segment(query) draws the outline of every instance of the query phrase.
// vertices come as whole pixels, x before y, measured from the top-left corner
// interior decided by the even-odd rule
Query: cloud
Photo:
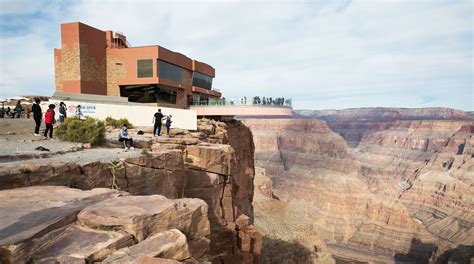
[[[80,21],[104,30],[109,29],[123,32],[134,46],[158,44],[210,64],[216,68],[215,87],[221,90],[226,98],[255,95],[292,97],[297,108],[340,108],[366,106],[383,106],[416,107],[441,106],[473,110],[473,83],[472,30],[473,8],[471,1],[358,1],[272,2],[266,1],[216,2],[104,1],[84,1],[76,3],[57,2],[44,8],[31,5],[26,11],[12,5],[0,14],[2,31],[9,27],[5,17],[29,16],[32,21],[40,21],[41,27],[36,24],[29,24],[17,30],[21,36],[16,36],[14,28],[5,36],[1,35],[2,83],[2,95],[12,91],[24,94],[40,92],[52,94],[54,79],[52,64],[53,48],[59,46],[59,24],[63,22]],[[18,74],[5,65],[43,65],[39,72],[24,71]],[[36,83],[35,90],[31,89],[30,83]],[[20,48],[25,52],[14,52]],[[22,36],[29,36],[27,42]]]

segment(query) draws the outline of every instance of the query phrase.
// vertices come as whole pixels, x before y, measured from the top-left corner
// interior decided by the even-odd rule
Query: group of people
[[[153,118],[154,128],[153,132],[154,136],[162,136],[162,126],[165,125],[167,136],[170,137],[171,126],[172,122],[172,115],[168,115],[166,116],[162,114],[161,109],[158,109]],[[55,104],[49,104],[47,110],[44,115],[44,125],[45,123],[44,137],[52,139],[53,135],[54,124],[56,123],[56,114],[55,110],[56,106]],[[32,108],[33,116],[35,123],[34,136],[40,136],[39,132],[43,119],[43,115],[40,103],[40,99],[36,98]],[[133,150],[133,141],[128,132],[128,128],[127,124],[123,124],[119,132],[119,141],[123,143],[126,151],[130,149]],[[59,118],[59,122],[63,124],[67,116],[67,110],[65,102],[60,102],[58,112]],[[80,105],[77,105],[75,113],[75,117],[81,119],[83,116]]]
[[[255,105],[264,105],[283,106],[291,106],[291,99],[286,99],[283,97],[274,98],[270,97],[266,97],[255,96],[253,99],[252,104]],[[246,102],[246,98],[244,96],[244,98]]]
[[[172,115],[169,115],[165,116],[161,111],[161,109],[157,109],[159,110],[154,114],[153,121],[154,125],[153,134],[155,137],[158,136],[162,136],[162,126],[165,124],[167,137],[170,137],[171,125],[173,121],[172,120]],[[119,139],[118,137],[119,142],[123,143],[126,152],[128,150],[133,150],[133,138],[131,138],[128,132],[128,128],[127,124],[123,124],[121,129],[119,132]]]
[[[44,133],[44,137],[49,137],[51,140],[53,137],[53,129],[56,122],[56,115],[55,111],[56,105],[54,104],[49,104],[46,112],[44,116],[45,129]],[[43,116],[42,111],[40,104],[40,99],[36,98],[34,103],[32,107],[33,117],[35,122],[35,126],[34,135],[36,136],[40,136],[39,132]],[[60,102],[59,107],[59,119],[60,123],[64,123],[67,113],[66,106],[64,102]]]

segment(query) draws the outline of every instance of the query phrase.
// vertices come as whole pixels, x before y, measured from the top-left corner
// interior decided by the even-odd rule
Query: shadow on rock
[[[437,245],[430,243],[423,243],[420,239],[413,238],[411,241],[409,252],[405,254],[399,253],[395,254],[394,258],[396,263],[411,263],[428,264],[432,255],[437,249]]]
[[[474,259],[474,246],[472,245],[460,245],[455,248],[447,251],[442,254],[436,261],[435,263],[446,263],[467,264],[472,263],[472,259]]]
[[[292,243],[285,241],[264,236],[263,238],[262,263],[265,264],[289,264],[298,263],[300,264],[313,263],[314,252],[309,249],[303,245],[297,242]]]

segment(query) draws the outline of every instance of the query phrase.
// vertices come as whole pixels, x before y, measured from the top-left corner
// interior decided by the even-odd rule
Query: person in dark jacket
[[[21,100],[18,100],[16,105],[14,109],[15,114],[17,118],[20,118],[21,114],[21,113],[23,110],[22,106],[21,105]]]
[[[33,117],[35,122],[35,126],[34,135],[36,136],[40,136],[39,131],[41,123],[42,117],[42,111],[40,105],[40,100],[39,98],[35,98],[35,102],[32,107]]]
[[[55,110],[55,105],[50,103],[49,108],[45,114],[45,124],[46,128],[44,133],[44,137],[47,137],[48,131],[49,133],[49,138],[52,139],[53,137],[53,125],[55,122],[55,113],[54,108]]]
[[[64,102],[60,102],[59,109],[59,120],[61,124],[64,123],[66,116],[67,118],[67,113],[66,106]]]
[[[167,131],[167,136],[170,137],[170,130],[172,121],[171,119],[172,115],[168,115],[170,116],[167,116],[166,121],[166,126],[165,124]]]
[[[158,113],[157,111],[154,115],[154,131],[153,129],[154,136],[159,135],[157,136],[161,136],[162,124],[163,114],[161,113],[161,109],[158,109]]]

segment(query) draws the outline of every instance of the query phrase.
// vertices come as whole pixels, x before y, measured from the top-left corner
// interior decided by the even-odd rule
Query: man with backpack
[[[158,109],[158,113],[157,111],[154,115],[154,128],[153,132],[154,136],[161,136],[162,124],[163,114],[161,113],[161,109]],[[158,132],[157,130],[158,128]]]
[[[49,108],[45,114],[45,122],[46,128],[44,133],[44,137],[47,137],[48,131],[49,133],[49,138],[52,139],[53,137],[53,125],[55,122],[55,113],[54,108],[55,110],[55,105],[50,103]]]
[[[32,107],[33,117],[35,122],[35,126],[34,135],[36,136],[40,136],[39,133],[39,131],[41,123],[42,115],[42,111],[40,105],[40,100],[39,98],[35,98],[35,102]]]

